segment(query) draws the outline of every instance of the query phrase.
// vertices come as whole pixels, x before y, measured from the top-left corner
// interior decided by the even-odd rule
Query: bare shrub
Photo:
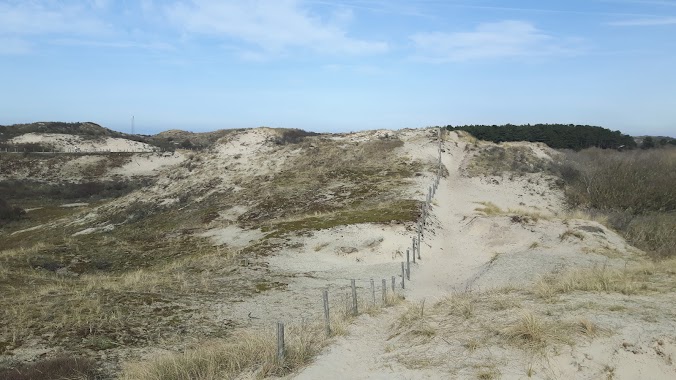
[[[95,364],[91,359],[61,356],[56,358],[39,361],[35,363],[26,364],[10,369],[0,370],[0,379],[11,380],[60,380],[64,379],[83,380],[95,379],[96,373]]]
[[[624,235],[632,242],[641,248],[653,253],[659,257],[668,257],[676,255],[676,211],[669,213],[652,213],[634,217],[629,223],[624,231]]]
[[[648,212],[676,211],[676,195],[673,190],[676,186],[676,149],[622,152],[597,149],[589,149],[575,153],[569,153],[564,164],[559,167],[559,171],[566,182],[568,199],[575,205],[596,209],[628,212],[632,214],[642,214]]]
[[[278,145],[297,144],[303,141],[306,137],[319,135],[319,133],[305,131],[300,129],[284,129],[280,131],[280,135],[274,139],[274,143]]]
[[[25,214],[25,210],[17,206],[12,206],[5,201],[4,199],[0,198],[0,226],[3,222],[16,220],[20,218]]]
[[[565,191],[568,203],[573,207],[589,210],[592,214],[604,213],[610,226],[622,233],[631,243],[659,257],[667,257],[676,254],[676,191],[676,148],[623,152],[594,149],[568,153],[564,161],[557,166],[557,171],[566,184]]]

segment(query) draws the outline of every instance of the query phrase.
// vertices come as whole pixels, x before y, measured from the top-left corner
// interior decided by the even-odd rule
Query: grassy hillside
[[[68,134],[80,136],[86,139],[97,139],[106,137],[121,138],[145,143],[162,148],[164,150],[173,150],[177,148],[194,149],[204,149],[212,145],[220,138],[236,130],[221,130],[212,132],[198,133],[176,130],[167,131],[154,135],[129,134],[112,130],[91,122],[75,122],[71,123],[59,122],[37,122],[31,123],[0,126],[0,148],[7,147],[6,141],[23,134],[32,133]],[[31,151],[39,151],[42,147],[37,144],[24,144],[20,147]]]

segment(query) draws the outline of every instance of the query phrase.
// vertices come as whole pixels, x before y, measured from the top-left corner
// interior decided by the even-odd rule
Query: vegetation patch
[[[343,225],[359,224],[364,223],[401,223],[415,220],[419,212],[420,206],[418,201],[410,200],[403,200],[379,205],[369,208],[365,208],[350,210],[342,210],[330,213],[302,218],[295,220],[282,222],[263,227],[263,232],[273,232],[281,234],[303,230],[316,230],[327,229]]]
[[[17,206],[12,206],[5,201],[4,199],[0,198],[0,226],[7,222],[17,220],[21,218],[21,217],[25,215],[25,210]]]
[[[533,152],[531,148],[526,146],[487,146],[479,149],[467,166],[467,174],[471,176],[481,176],[486,175],[499,176],[506,172],[521,175],[533,173],[546,173],[551,172],[552,162],[546,159],[537,157]]]
[[[408,368],[426,368],[437,367],[452,374],[483,366],[487,360],[495,364],[495,370],[499,372],[501,365],[522,360],[528,374],[541,373],[547,370],[549,357],[561,354],[565,347],[615,334],[621,329],[632,326],[671,320],[672,308],[666,310],[664,305],[672,303],[675,292],[676,259],[656,263],[635,264],[623,269],[597,268],[554,274],[543,279],[540,283],[481,292],[464,292],[453,294],[423,310],[422,304],[410,304],[391,327],[391,339],[397,338],[398,349],[393,353],[400,363]],[[629,310],[654,310],[660,316],[647,319],[639,313],[625,313]],[[616,313],[625,311],[621,318]],[[609,324],[608,317],[616,321]]]
[[[566,183],[565,190],[566,197],[570,207],[587,210],[591,213],[602,215],[609,226],[618,231],[632,244],[651,253],[656,257],[670,257],[676,254],[676,197],[673,190],[676,186],[676,149],[663,148],[659,149],[623,152],[594,149],[568,154],[556,170]]]
[[[498,143],[512,141],[542,142],[553,148],[579,150],[592,147],[605,148],[617,148],[622,147],[633,148],[637,145],[633,138],[618,131],[612,131],[601,127],[585,125],[560,124],[508,125],[473,125],[453,127],[449,125],[445,129],[452,130],[459,130],[467,132],[479,139]]]
[[[21,365],[10,369],[0,369],[0,378],[7,380],[61,380],[65,379],[94,380],[97,375],[95,363],[91,360],[86,358],[60,356],[55,358],[43,360],[34,363]]]

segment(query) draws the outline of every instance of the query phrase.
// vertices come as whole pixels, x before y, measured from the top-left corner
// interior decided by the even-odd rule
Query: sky
[[[174,128],[194,131],[265,126],[328,132],[345,132],[369,129],[415,128],[438,125],[556,123],[596,125],[634,135],[676,135],[676,0],[447,0],[164,0],[20,0],[0,0],[0,121],[2,125],[40,121],[92,121],[114,130],[130,132],[133,118],[136,133],[148,134]]]

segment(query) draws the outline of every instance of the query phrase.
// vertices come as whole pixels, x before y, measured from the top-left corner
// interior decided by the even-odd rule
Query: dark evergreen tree
[[[497,142],[512,141],[542,142],[553,148],[578,150],[591,147],[608,148],[616,149],[621,147],[628,148],[636,148],[636,143],[633,138],[618,131],[611,131],[605,128],[585,125],[561,124],[554,124],[516,125],[508,124],[503,126],[491,125],[471,125],[454,127],[449,125],[445,128],[449,130],[463,130],[482,140]]]

